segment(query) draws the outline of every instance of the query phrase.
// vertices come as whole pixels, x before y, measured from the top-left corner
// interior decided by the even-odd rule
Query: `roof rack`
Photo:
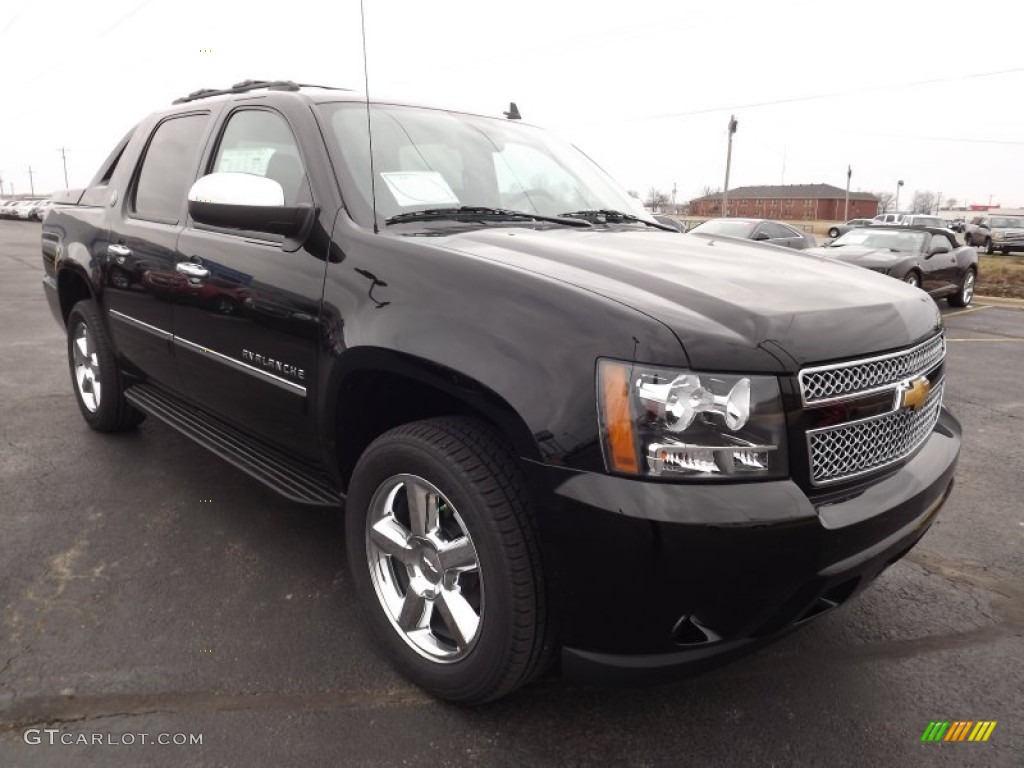
[[[237,83],[226,89],[200,89],[174,100],[171,104],[180,104],[215,96],[244,93],[261,89],[285,91],[297,91],[301,88],[308,87],[321,88],[331,90],[351,90],[336,87],[297,83],[286,80],[250,80]]]

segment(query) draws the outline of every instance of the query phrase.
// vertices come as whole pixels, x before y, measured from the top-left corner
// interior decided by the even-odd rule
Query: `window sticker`
[[[460,201],[441,174],[434,171],[403,171],[401,172],[383,172],[379,174],[387,185],[398,204],[402,206],[443,205],[458,205]]]
[[[222,151],[215,171],[220,172],[237,172],[265,176],[270,160],[275,152],[273,148],[262,148],[229,148]]]

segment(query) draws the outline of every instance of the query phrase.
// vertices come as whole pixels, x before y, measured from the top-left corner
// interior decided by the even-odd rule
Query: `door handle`
[[[177,272],[184,274],[190,277],[199,278],[203,278],[209,276],[209,270],[204,267],[200,264],[188,261],[177,262],[175,267]]]
[[[111,256],[122,258],[130,256],[132,253],[131,249],[123,245],[117,244],[110,244],[107,248],[107,254]]]

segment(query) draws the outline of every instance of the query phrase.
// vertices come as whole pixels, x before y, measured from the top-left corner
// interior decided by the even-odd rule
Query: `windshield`
[[[371,105],[374,183],[378,223],[412,211],[474,207],[512,210],[552,216],[583,210],[614,210],[650,219],[637,200],[624,193],[608,175],[575,148],[540,129],[514,122],[434,109],[387,105]],[[356,218],[367,226],[371,219],[371,186],[366,105],[361,103],[327,103],[320,106],[327,119],[329,134],[349,174],[345,203],[360,210]]]
[[[744,238],[748,237],[752,231],[753,225],[750,221],[719,219],[705,222],[697,226],[689,231],[693,233],[719,235],[730,236]]]
[[[1024,219],[1008,217],[995,217],[990,220],[990,226],[993,228],[1024,228]]]
[[[925,241],[930,236],[923,232],[912,232],[873,228],[867,228],[855,229],[834,240],[829,247],[858,246],[869,248],[889,249],[904,252],[918,252],[923,250]]]

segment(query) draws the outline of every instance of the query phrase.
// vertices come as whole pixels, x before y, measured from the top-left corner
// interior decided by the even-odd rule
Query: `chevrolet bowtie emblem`
[[[924,377],[919,378],[902,382],[899,389],[899,407],[914,410],[919,410],[925,403],[931,390],[931,385],[928,379]]]

